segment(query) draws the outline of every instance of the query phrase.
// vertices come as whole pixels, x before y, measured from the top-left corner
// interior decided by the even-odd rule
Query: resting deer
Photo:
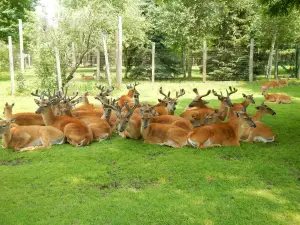
[[[200,95],[197,88],[194,88],[193,91],[196,95],[196,96],[193,100],[185,110],[189,110],[201,108],[212,108],[207,106],[207,104],[210,103],[206,101],[201,98],[208,96],[211,92],[211,90],[207,90],[209,91],[205,94],[204,95]]]
[[[14,106],[14,102],[11,106],[7,103],[6,102],[3,114],[5,115],[7,121],[8,120],[14,119],[15,122],[14,123],[18,125],[23,126],[38,125],[43,126],[45,125],[43,119],[41,115],[37,115],[34,113],[26,112],[28,113],[22,113],[12,114],[12,110]]]
[[[123,138],[125,138],[140,139],[141,135],[140,131],[141,125],[141,118],[138,113],[134,113],[135,109],[139,106],[139,94],[135,94],[134,97],[135,101],[134,105],[130,107],[127,102],[123,102],[126,108],[126,112],[122,111],[121,107],[117,104],[109,104],[105,102],[102,103],[105,107],[110,108],[116,112],[119,119],[118,130],[119,135]]]
[[[64,134],[59,130],[51,126],[39,126],[35,125],[29,126],[11,126],[12,123],[14,123],[15,119],[10,120],[4,120],[0,121],[0,135],[2,135],[2,139],[3,143],[2,148],[11,148],[17,151],[34,150],[34,149],[49,148],[54,144],[64,144]]]
[[[264,88],[262,94],[264,95],[265,101],[269,103],[284,104],[290,104],[291,102],[291,98],[288,96],[284,94],[268,94],[268,89]]]
[[[157,144],[170,146],[173,147],[180,148],[186,145],[187,143],[187,138],[188,132],[183,129],[173,125],[156,123],[150,123],[150,119],[155,115],[154,109],[154,106],[152,106],[148,108],[144,108],[140,109],[140,114],[142,119],[141,132],[143,138],[145,143]]]
[[[118,103],[121,108],[125,106],[124,102],[127,102],[127,104],[131,104],[132,102],[134,105],[134,94],[138,93],[137,89],[136,91],[136,86],[137,86],[140,84],[135,82],[132,87],[131,83],[130,85],[126,85],[128,90],[128,91],[127,95],[123,95],[119,98]]]
[[[180,117],[182,117],[189,120],[194,126],[195,127],[201,126],[203,121],[204,121],[207,116],[214,112],[215,109],[211,108],[198,108],[200,109],[187,110],[180,114]],[[219,95],[216,91],[212,91],[215,96],[217,96],[220,101],[219,112],[219,118],[223,121],[224,121],[227,115],[227,107],[232,107],[232,104],[229,96],[234,93],[237,92],[237,89],[230,87],[229,88],[229,93],[226,89],[227,94],[227,98],[223,96],[222,91]]]
[[[36,112],[37,114],[41,114],[43,118],[44,122],[46,126],[52,126],[62,131],[67,139],[67,141],[75,147],[80,146],[85,146],[89,144],[93,139],[93,135],[90,129],[83,122],[78,119],[63,115],[57,117],[53,112],[51,106],[53,104],[55,104],[56,99],[55,99],[48,95],[48,99],[44,99],[45,93],[39,94],[35,93],[31,93],[31,94],[40,98],[39,100],[35,99],[36,103],[39,107]]]
[[[94,77],[92,76],[86,76],[85,74],[81,74],[81,79],[84,80],[94,80]]]
[[[243,93],[242,96],[246,99],[241,103],[233,103],[233,110],[239,112],[239,111],[243,111],[246,112],[246,110],[249,104],[255,104],[255,102],[253,98],[253,94],[251,95],[247,95]]]
[[[176,107],[178,100],[178,98],[184,95],[185,93],[184,89],[180,89],[180,90],[179,94],[176,90],[176,98],[171,98],[170,96],[170,92],[169,90],[168,95],[164,93],[163,94],[162,87],[160,87],[159,93],[163,95],[164,96],[164,100],[158,99],[159,103],[156,105],[155,105],[154,109],[157,113],[159,115],[174,115],[175,109],[176,111]]]
[[[270,128],[261,122],[260,121],[263,115],[268,114],[272,115],[276,115],[275,111],[274,111],[266,105],[265,106],[264,101],[260,106],[256,107],[257,111],[255,115],[251,116],[252,120],[255,122],[256,126],[255,128],[250,128],[250,127],[245,129],[241,137],[241,140],[245,142],[265,142],[263,143],[271,142],[275,141],[275,135]]]
[[[239,140],[245,128],[245,126],[249,126],[253,127],[257,126],[255,124],[248,115],[242,112],[235,112],[231,111],[230,119],[227,122],[219,124],[212,124],[203,126],[195,129],[189,133],[188,137],[188,141],[191,145],[195,147],[200,148],[227,146],[240,146]]]

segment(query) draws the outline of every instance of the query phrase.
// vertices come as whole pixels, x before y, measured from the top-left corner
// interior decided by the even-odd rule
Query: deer
[[[14,119],[0,121],[0,134],[2,138],[3,143],[2,148],[11,148],[17,151],[26,151],[38,149],[45,149],[50,148],[54,144],[63,144],[65,137],[63,132],[54,127],[50,126],[41,126],[37,125],[27,126],[23,126],[13,125],[16,119],[12,118]]]
[[[249,104],[253,103],[251,104],[255,104],[255,102],[253,98],[253,94],[251,95],[247,95],[243,93],[242,96],[246,99],[241,103],[233,103],[233,110],[236,111],[242,111],[246,112],[246,110],[249,105]]]
[[[269,103],[282,104],[290,104],[291,102],[291,98],[288,96],[284,94],[268,94],[268,88],[264,88],[262,92],[262,95],[264,95],[265,101]]]
[[[196,95],[196,96],[193,100],[188,106],[189,107],[184,110],[189,110],[201,108],[212,108],[206,105],[210,102],[208,102],[202,99],[204,97],[208,96],[211,92],[211,90],[208,90],[206,94],[202,95],[200,95],[197,88],[194,88],[193,91]]]
[[[84,80],[94,80],[94,77],[92,76],[86,76],[85,74],[81,74],[81,79]]]
[[[42,117],[40,116],[42,115],[37,115],[34,113],[29,113],[31,112],[13,114],[12,111],[13,108],[15,104],[14,103],[10,105],[6,102],[3,113],[7,120],[15,119],[13,120],[15,121],[14,123],[18,125],[23,126],[38,125],[43,126],[45,125]]]
[[[275,141],[275,135],[271,129],[260,121],[263,115],[268,114],[272,115],[273,117],[277,113],[266,105],[265,106],[264,101],[261,105],[256,107],[257,111],[255,115],[251,116],[251,119],[255,122],[256,126],[255,128],[246,128],[243,133],[241,137],[241,141],[248,142],[262,142],[266,143]]]
[[[184,89],[180,89],[180,90],[178,93],[176,90],[176,98],[171,98],[170,95],[171,92],[169,90],[168,95],[166,94],[162,91],[162,87],[160,87],[159,93],[163,95],[164,96],[164,100],[158,99],[159,103],[156,105],[155,105],[154,109],[157,113],[159,115],[174,115],[175,109],[176,111],[176,107],[178,100],[178,98],[184,95],[185,93]]]
[[[180,114],[180,117],[187,119],[192,123],[194,127],[198,127],[202,125],[202,123],[208,115],[209,115],[214,112],[215,109],[211,108],[198,108],[200,109],[187,110]],[[227,115],[227,107],[233,107],[232,103],[230,99],[230,95],[238,91],[237,90],[237,89],[230,87],[229,88],[229,93],[226,88],[227,96],[228,97],[223,97],[222,91],[220,95],[214,90],[212,90],[213,94],[219,98],[220,104],[218,111],[219,111],[219,118],[223,121],[224,121]]]
[[[136,91],[136,86],[137,86],[141,83],[137,83],[135,82],[132,87],[131,83],[130,85],[126,85],[128,90],[128,91],[127,95],[123,95],[118,99],[118,103],[121,108],[125,106],[124,102],[127,102],[127,104],[131,103],[134,104],[134,94],[138,93],[137,89]]]
[[[150,107],[145,107],[141,109],[140,108],[139,114],[140,112],[142,122],[141,127],[141,133],[145,143],[164,145],[170,146],[171,147],[180,148],[186,145],[187,143],[187,138],[188,132],[185,130],[179,127],[173,125],[157,123],[150,123],[150,119],[155,115],[154,105]]]
[[[78,119],[63,115],[58,116],[53,113],[52,106],[53,104],[57,104],[58,100],[53,98],[52,96],[48,95],[48,99],[44,99],[45,93],[44,91],[39,95],[37,90],[36,93],[31,93],[34,97],[39,97],[39,99],[35,99],[35,103],[38,105],[38,109],[36,111],[37,114],[41,114],[43,118],[44,122],[46,126],[52,126],[62,131],[64,134],[68,142],[75,147],[80,146],[85,146],[89,144],[93,139],[93,135],[90,129],[84,122]]]
[[[231,109],[230,119],[226,122],[219,124],[211,124],[196,128],[188,134],[188,141],[191,146],[199,148],[215,147],[228,146],[240,146],[240,139],[243,132],[246,126],[256,127],[255,123],[252,120],[246,113],[242,112],[236,112]]]
[[[140,129],[141,125],[141,118],[139,114],[135,113],[135,109],[139,106],[140,106],[139,101],[139,95],[137,92],[135,95],[134,93],[134,98],[135,102],[133,106],[129,106],[127,102],[124,102],[125,108],[126,106],[126,111],[122,111],[121,107],[117,104],[109,104],[103,101],[102,104],[106,107],[111,109],[115,111],[119,119],[118,130],[119,135],[123,138],[125,138],[140,139],[141,137]]]

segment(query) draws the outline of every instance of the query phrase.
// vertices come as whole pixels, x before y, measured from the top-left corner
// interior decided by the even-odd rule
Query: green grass
[[[145,144],[141,141],[122,139],[115,135],[110,140],[99,143],[93,143],[88,147],[74,148],[70,145],[54,146],[49,150],[16,153],[8,149],[2,149],[0,155],[0,203],[0,224],[201,224],[300,224],[300,133],[299,124],[300,118],[299,85],[276,90],[293,96],[291,105],[269,105],[277,112],[277,116],[265,116],[263,121],[271,127],[277,136],[276,142],[268,144],[256,143],[257,144],[242,143],[240,147],[226,147],[201,150],[192,148],[175,149],[162,146]],[[224,89],[230,84],[237,86],[240,91],[232,97],[234,102],[240,102],[241,92],[250,93],[254,91],[257,104],[262,103],[259,84],[244,84],[225,82],[204,84],[195,82],[181,83],[163,82],[153,86],[148,82],[143,82],[139,87],[141,100],[155,100],[158,96],[158,89],[161,85],[166,89],[176,90],[181,87],[187,90],[185,98],[180,101],[177,113],[181,112],[194,96],[192,89],[196,85],[201,93],[209,88]],[[31,97],[19,97],[16,99],[8,98],[15,101],[17,111],[32,111],[36,109]],[[211,105],[217,106],[218,102],[213,95],[208,97]],[[3,103],[7,98],[4,91],[0,90],[0,99]],[[123,88],[114,92],[116,96],[126,90]],[[248,108],[251,113],[255,111],[253,105]]]

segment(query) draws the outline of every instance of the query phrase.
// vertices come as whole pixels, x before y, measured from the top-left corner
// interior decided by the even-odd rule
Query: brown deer
[[[5,116],[7,121],[8,120],[14,119],[15,122],[14,123],[18,125],[23,126],[38,125],[43,126],[45,125],[43,119],[41,115],[38,115],[34,113],[29,113],[31,112],[13,114],[12,112],[13,106],[14,108],[14,103],[11,105],[10,105],[6,102],[3,113]]]
[[[231,112],[230,118],[227,122],[219,124],[213,124],[207,125],[197,128],[190,132],[188,136],[188,140],[189,144],[195,147],[200,148],[227,146],[240,146],[239,140],[245,128],[245,126],[249,126],[253,127],[257,126],[255,124],[248,115],[242,112]]]
[[[94,77],[92,76],[86,76],[85,74],[81,74],[81,79],[84,80],[94,80]]]
[[[260,121],[263,115],[268,114],[275,116],[276,114],[277,113],[266,105],[265,106],[264,101],[260,106],[256,107],[257,111],[255,115],[251,116],[252,120],[255,122],[256,126],[255,128],[251,128],[249,127],[245,129],[241,137],[241,140],[245,142],[262,142],[266,143],[275,141],[275,135],[271,129]]]
[[[165,145],[177,148],[181,148],[187,144],[187,138],[188,132],[183,129],[173,125],[157,123],[150,123],[150,119],[155,115],[154,109],[154,105],[152,107],[140,109],[140,113],[142,120],[141,129],[141,133],[145,143],[157,144],[161,145]]]
[[[179,94],[176,90],[176,98],[171,98],[170,95],[170,91],[169,91],[167,96],[162,90],[162,87],[160,87],[159,93],[163,95],[164,96],[164,100],[158,99],[159,103],[156,105],[155,105],[154,109],[157,113],[159,115],[174,115],[175,109],[176,111],[176,107],[178,100],[178,98],[184,95],[185,93],[184,89],[180,89],[180,90]]]
[[[12,123],[14,123],[15,119],[10,120],[4,120],[0,121],[0,135],[2,135],[3,144],[2,147],[5,148],[11,148],[17,151],[22,151],[38,149],[45,148],[50,148],[54,144],[63,144],[65,138],[63,132],[51,126],[39,126],[35,125],[29,126],[12,126]]]
[[[196,95],[196,96],[193,100],[185,110],[188,110],[202,108],[212,108],[206,105],[210,102],[208,102],[202,99],[204,97],[208,96],[211,92],[211,90],[208,90],[206,94],[202,95],[200,95],[197,88],[194,88],[193,91]]]
[[[242,96],[246,99],[241,103],[233,103],[233,110],[239,112],[239,111],[243,111],[246,112],[246,110],[249,104],[255,104],[255,102],[253,98],[253,94],[251,95],[247,95],[243,93]]]
[[[136,91],[136,86],[137,86],[140,84],[135,82],[132,87],[131,83],[130,85],[126,85],[128,90],[128,91],[127,95],[123,95],[119,98],[118,103],[121,108],[125,106],[124,102],[127,102],[127,104],[132,104],[130,103],[134,104],[134,94],[138,93],[137,89]]]
[[[211,108],[198,108],[200,109],[187,110],[180,114],[180,117],[182,117],[189,120],[194,126],[195,127],[201,126],[203,121],[204,121],[207,116],[214,112],[215,109]],[[224,121],[227,115],[227,107],[232,107],[233,105],[232,104],[229,96],[234,93],[237,92],[237,89],[230,87],[229,88],[229,93],[226,89],[227,94],[227,98],[223,96],[222,91],[220,95],[214,90],[212,90],[213,94],[218,97],[220,101],[219,112],[219,118],[223,121]]]
[[[113,109],[116,112],[119,119],[118,130],[119,135],[123,138],[125,138],[140,139],[141,135],[140,131],[141,125],[141,118],[138,113],[134,113],[135,109],[139,106],[139,94],[135,94],[134,97],[135,101],[134,105],[130,107],[127,102],[123,102],[126,108],[126,112],[122,111],[121,107],[117,104],[108,104],[105,102],[102,103],[105,107]]]
[[[265,88],[262,93],[264,95],[265,101],[269,103],[282,104],[290,104],[291,102],[291,98],[285,94],[268,94],[268,90],[269,89]]]
[[[80,146],[85,146],[89,144],[93,139],[93,135],[90,129],[83,122],[78,119],[63,115],[57,117],[53,112],[51,105],[56,103],[57,100],[50,96],[46,100],[44,97],[45,93],[40,94],[36,93],[31,93],[32,95],[40,98],[39,100],[35,99],[36,103],[39,107],[36,112],[37,114],[41,114],[43,118],[44,122],[46,126],[52,126],[62,131],[67,139],[67,141],[75,147]]]

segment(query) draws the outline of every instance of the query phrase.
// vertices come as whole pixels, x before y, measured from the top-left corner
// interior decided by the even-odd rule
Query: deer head
[[[264,103],[263,101],[261,105],[256,107],[256,109],[260,111],[265,114],[276,115],[276,112],[272,109],[268,107],[268,106],[264,104]]]
[[[193,91],[196,95],[196,96],[193,101],[189,104],[189,107],[194,107],[203,108],[207,106],[204,106],[210,102],[208,102],[202,99],[202,98],[207,96],[211,93],[211,89],[210,91],[209,89],[207,93],[203,95],[199,95],[199,93],[197,89],[198,88],[194,88]]]
[[[145,106],[140,109],[139,112],[140,115],[142,120],[142,128],[145,129],[149,126],[149,120],[156,115],[156,111],[154,109],[155,105],[153,106]]]
[[[251,95],[247,95],[243,93],[242,95],[246,100],[247,101],[253,104],[255,104],[254,97],[253,99],[253,94]]]
[[[227,95],[226,97],[224,96],[223,95],[221,91],[219,95],[215,90],[212,90],[213,94],[218,97],[218,98],[221,102],[225,104],[225,106],[229,107],[233,107],[233,105],[230,98],[230,94],[231,96],[232,94],[237,92],[237,89],[236,88],[232,88],[230,85],[229,90],[229,92],[226,88]]]
[[[239,118],[241,124],[243,124],[247,126],[251,126],[249,127],[255,128],[256,126],[256,125],[252,119],[251,119],[247,113],[243,112],[238,112],[234,111],[234,115]]]
[[[170,96],[171,92],[169,90],[168,95],[163,92],[162,87],[160,87],[159,93],[163,95],[164,96],[164,100],[158,99],[159,102],[165,102],[167,105],[167,107],[171,113],[172,114],[174,114],[175,109],[176,111],[176,107],[178,100],[178,98],[184,95],[185,93],[184,89],[180,89],[180,92],[176,91],[176,98],[171,98]]]
[[[15,122],[15,119],[10,119],[12,120],[1,120],[0,123],[0,135],[3,135],[8,132],[10,128],[10,124]]]

